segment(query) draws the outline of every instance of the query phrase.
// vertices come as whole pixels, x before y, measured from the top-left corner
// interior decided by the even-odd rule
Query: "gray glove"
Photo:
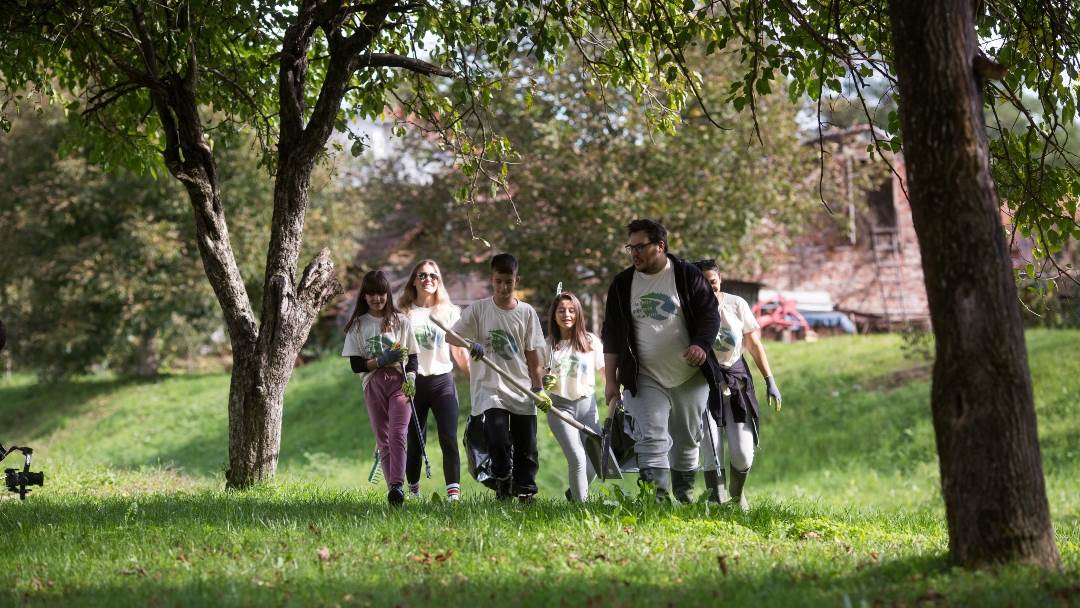
[[[384,367],[398,364],[404,357],[404,350],[400,348],[392,348],[385,350],[376,357],[376,363],[378,367]]]
[[[769,403],[772,404],[778,413],[781,409],[782,398],[775,381],[773,377],[770,376],[765,379],[766,383],[768,399]]]

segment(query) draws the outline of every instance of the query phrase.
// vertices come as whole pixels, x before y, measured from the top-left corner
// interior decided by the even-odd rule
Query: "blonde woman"
[[[399,301],[403,311],[408,317],[419,348],[418,371],[414,401],[418,423],[409,426],[406,471],[410,495],[420,497],[421,446],[426,444],[426,425],[429,411],[434,415],[443,459],[443,471],[448,499],[454,501],[460,498],[460,460],[457,442],[457,430],[459,407],[453,373],[453,362],[468,373],[468,356],[465,350],[447,343],[444,332],[429,320],[433,314],[444,324],[454,324],[460,317],[460,309],[451,302],[442,280],[442,273],[434,260],[421,260],[413,269]],[[423,436],[417,434],[418,428],[423,430]]]

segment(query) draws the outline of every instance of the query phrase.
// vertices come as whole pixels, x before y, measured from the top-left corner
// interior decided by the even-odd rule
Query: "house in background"
[[[912,222],[910,206],[904,189],[905,171],[902,157],[898,154],[890,157],[891,170],[880,157],[872,157],[867,151],[875,134],[867,124],[825,133],[820,141],[816,138],[804,144],[823,148],[825,172],[830,185],[832,213],[824,208],[809,220],[810,226],[765,272],[750,278],[749,283],[773,290],[782,298],[794,299],[807,318],[836,319],[828,314],[830,308],[848,316],[861,331],[889,331],[913,325],[929,327],[929,314],[918,244]],[[750,302],[773,295],[762,290]]]

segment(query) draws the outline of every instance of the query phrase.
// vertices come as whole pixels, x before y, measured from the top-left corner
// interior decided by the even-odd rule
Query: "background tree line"
[[[229,363],[229,346],[222,333],[223,323],[196,249],[196,237],[189,201],[177,183],[128,170],[103,167],[92,160],[89,151],[71,140],[77,131],[59,107],[45,106],[38,111],[28,109],[12,119],[11,130],[0,139],[0,237],[0,305],[10,335],[9,356],[17,367],[34,371],[47,381],[102,368],[126,375],[153,376],[163,366],[190,367],[199,355],[226,355],[215,359],[218,365]],[[249,133],[242,132],[216,143],[222,158],[222,182],[232,196],[227,199],[237,256],[253,299],[260,300],[272,186]],[[350,255],[348,224],[355,219],[358,208],[350,203],[349,186],[337,179],[333,166],[326,163],[316,175],[312,209],[309,218],[309,250],[332,243],[342,255]]]

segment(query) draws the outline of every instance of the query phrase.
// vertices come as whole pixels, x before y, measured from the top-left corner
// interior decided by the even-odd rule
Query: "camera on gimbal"
[[[43,486],[44,478],[43,472],[34,472],[30,471],[33,450],[31,448],[15,446],[7,449],[0,445],[0,461],[13,452],[18,451],[24,455],[24,466],[22,470],[11,468],[5,469],[5,483],[9,491],[19,494],[20,498],[25,500],[27,494],[31,492],[28,486]]]

